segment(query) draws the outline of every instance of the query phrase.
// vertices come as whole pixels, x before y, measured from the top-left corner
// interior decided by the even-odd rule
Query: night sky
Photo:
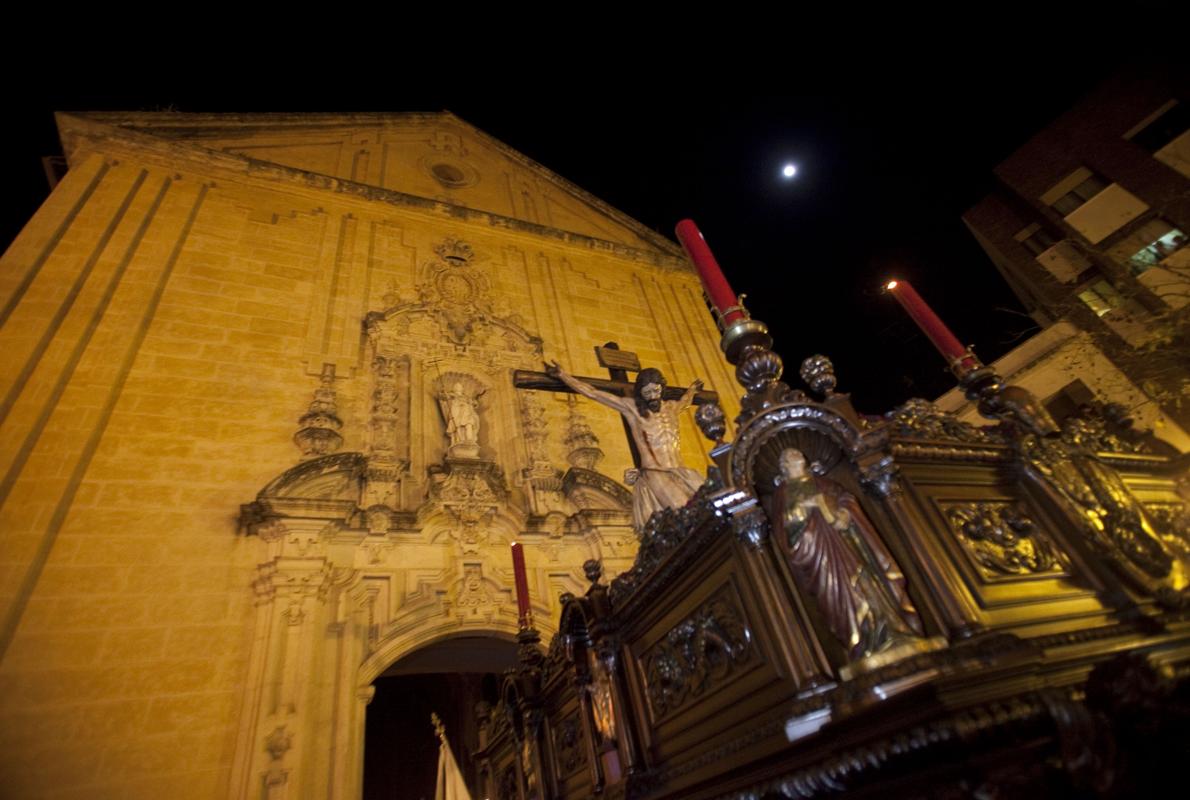
[[[47,192],[40,157],[59,152],[51,110],[306,111],[451,111],[672,240],[675,222],[689,216],[698,223],[737,292],[746,293],[753,316],[769,324],[793,385],[800,360],[816,352],[834,359],[841,391],[850,391],[864,413],[880,413],[912,396],[935,397],[953,385],[943,363],[880,286],[892,275],[908,279],[985,362],[995,359],[1036,330],[959,217],[993,187],[992,168],[1119,66],[1112,58],[1082,60],[1077,70],[1050,70],[1041,78],[1034,63],[973,57],[967,60],[896,67],[891,61],[850,76],[843,69],[819,70],[810,77],[793,68],[795,91],[785,90],[773,72],[763,81],[725,82],[679,91],[619,75],[552,93],[539,87],[486,86],[453,92],[440,76],[433,84],[391,85],[381,92],[349,82],[320,86],[272,80],[267,86],[158,79],[140,73],[135,80],[92,80],[93,88],[27,88],[10,109],[4,158],[10,185],[0,235],[8,243]],[[798,163],[799,175],[787,183],[778,174],[786,160]]]

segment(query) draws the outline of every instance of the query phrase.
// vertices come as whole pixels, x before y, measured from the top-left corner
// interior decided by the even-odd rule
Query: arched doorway
[[[474,707],[479,701],[496,702],[501,672],[516,665],[516,642],[504,632],[471,632],[445,637],[395,660],[374,682],[375,694],[368,707],[364,737],[363,800],[430,800],[434,795],[439,744],[430,723],[431,711],[443,720],[456,760],[469,786],[476,788],[476,772],[470,755],[479,745]]]

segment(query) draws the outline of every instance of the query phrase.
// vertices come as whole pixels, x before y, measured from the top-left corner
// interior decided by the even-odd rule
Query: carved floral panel
[[[735,592],[725,585],[644,653],[641,660],[644,665],[646,692],[655,717],[661,719],[715,689],[755,656],[752,634]]]
[[[959,543],[985,578],[1028,575],[1057,575],[1066,573],[1066,564],[1063,556],[1052,541],[1020,507],[1010,502],[992,501],[945,502],[943,509],[951,530]]]

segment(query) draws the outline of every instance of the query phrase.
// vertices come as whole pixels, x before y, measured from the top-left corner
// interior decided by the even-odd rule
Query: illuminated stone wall
[[[612,574],[629,563],[634,546],[620,473],[631,464],[618,418],[584,400],[572,408],[561,396],[513,391],[509,372],[555,358],[577,374],[600,375],[592,347],[613,338],[680,384],[702,376],[735,416],[735,391],[696,281],[673,246],[448,115],[383,122],[386,146],[344,174],[319,130],[297,133],[291,117],[272,129],[262,117],[222,125],[217,143],[205,115],[188,135],[182,115],[139,115],[60,116],[71,170],[0,262],[0,571],[0,785],[13,797],[288,797],[357,796],[363,715],[371,681],[394,660],[428,642],[464,632],[510,637],[516,626],[507,543],[514,536],[526,545],[537,619],[547,639],[561,591],[583,591],[582,560],[601,557]],[[433,188],[417,170],[426,141],[447,141],[471,158],[474,196]],[[473,392],[480,419],[476,457],[450,451],[439,401],[445,381]],[[490,189],[519,170],[536,182],[538,218],[516,206],[516,191]],[[689,466],[705,469],[707,444],[688,417],[681,443]],[[576,412],[587,421],[605,458],[592,466],[592,452]]]

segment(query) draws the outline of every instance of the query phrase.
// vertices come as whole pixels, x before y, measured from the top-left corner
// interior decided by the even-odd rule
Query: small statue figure
[[[639,469],[628,470],[624,480],[633,486],[633,525],[636,531],[642,531],[651,515],[662,508],[683,507],[704,481],[700,474],[682,464],[679,447],[679,414],[692,404],[694,397],[704,384],[696,379],[678,401],[668,401],[661,399],[666,380],[660,371],[654,368],[643,369],[637,374],[633,399],[623,398],[596,388],[568,374],[555,362],[546,365],[546,373],[560,380],[575,392],[621,413],[628,424],[640,454],[641,464]]]
[[[596,654],[593,650],[588,650],[588,668],[590,676],[590,683],[587,688],[590,695],[592,718],[595,736],[597,740],[596,744],[601,746],[615,741],[616,735],[611,677],[608,667]]]
[[[905,579],[854,496],[830,480],[810,474],[802,451],[787,447],[778,458],[781,472],[773,498],[773,521],[785,531],[783,545],[800,587],[815,600],[831,632],[840,640],[852,660],[858,660],[922,636],[922,624],[905,589]]]
[[[439,401],[446,424],[446,433],[450,441],[451,450],[456,454],[473,457],[478,455],[478,434],[480,421],[477,409],[478,395],[466,390],[461,381],[455,381],[450,389],[440,394]]]

